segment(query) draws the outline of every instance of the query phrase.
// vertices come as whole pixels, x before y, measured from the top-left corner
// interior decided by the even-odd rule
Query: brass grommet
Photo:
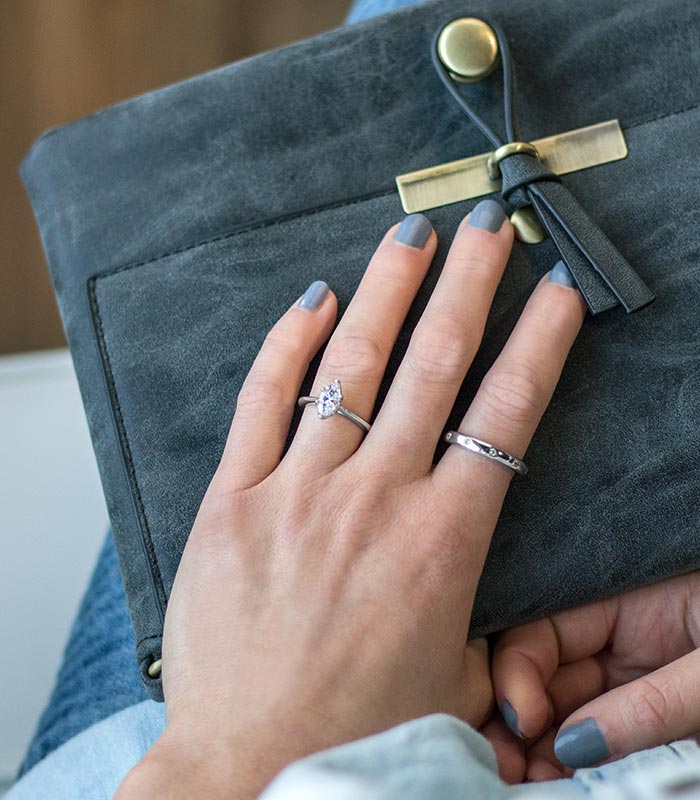
[[[527,206],[518,209],[511,215],[510,220],[515,230],[515,235],[518,240],[527,244],[537,244],[543,241],[547,237],[547,233],[532,206]]]
[[[500,171],[499,166],[500,162],[511,155],[520,154],[525,154],[530,155],[539,160],[540,156],[538,151],[534,144],[527,142],[511,142],[498,147],[489,157],[487,163],[487,169],[489,177],[493,182],[500,178]]]
[[[147,670],[148,676],[155,679],[160,676],[162,667],[162,658],[153,661],[149,666]]]
[[[495,33],[491,27],[481,19],[469,17],[454,20],[443,28],[439,36],[437,47],[440,59],[450,73],[452,77],[459,81],[468,83],[477,82],[487,77],[496,67],[498,60],[498,41]]]

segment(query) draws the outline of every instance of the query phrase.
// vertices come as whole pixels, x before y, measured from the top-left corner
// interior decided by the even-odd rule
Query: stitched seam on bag
[[[166,602],[165,592],[162,575],[153,543],[144,504],[136,474],[125,424],[117,391],[103,327],[96,291],[96,280],[94,276],[88,279],[88,287],[89,305],[98,344],[98,351],[106,380],[123,459],[129,482],[134,488],[140,538],[149,569],[151,587],[162,624]]]
[[[243,227],[222,235],[135,263],[119,267],[108,272],[91,276],[88,281],[89,306],[98,343],[98,351],[105,375],[123,457],[130,485],[134,487],[141,543],[149,567],[152,589],[156,603],[162,618],[167,604],[163,579],[151,533],[132,455],[104,331],[96,290],[97,280],[137,267],[146,265],[176,254],[196,249],[212,243],[229,239],[241,234],[297,219],[383,197],[397,192],[395,188],[353,199],[315,208]],[[139,644],[153,638],[160,638],[162,634],[139,640]]]
[[[163,633],[157,634],[147,636],[142,638],[137,641],[136,646],[136,651],[143,645],[156,640],[162,643]]]
[[[297,219],[375,199],[397,193],[397,188],[392,188],[380,190],[353,199],[320,206],[247,225],[207,239],[191,243],[137,262],[119,266],[107,271],[91,277],[99,279],[152,263],[161,259],[199,248],[216,242],[223,241],[245,233],[292,221]],[[628,130],[692,111],[700,108],[700,103],[696,103],[686,107],[629,123],[622,123],[623,130]]]
[[[342,201],[297,212],[246,225],[210,238],[191,243],[158,255],[137,262],[119,266],[108,271],[95,275],[90,278],[97,280],[152,263],[165,258],[200,248],[218,242],[227,240],[246,233],[282,224],[302,218],[380,198],[398,193],[396,187],[379,191],[346,201]]]
[[[666,112],[653,116],[645,118],[626,124],[622,124],[623,129],[628,129],[638,127],[675,116],[683,114],[700,108],[700,102],[698,102],[673,111]]]

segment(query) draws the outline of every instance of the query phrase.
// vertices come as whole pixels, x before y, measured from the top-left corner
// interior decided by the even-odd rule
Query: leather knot
[[[520,153],[511,155],[503,159],[499,165],[502,181],[501,196],[515,208],[521,208],[532,203],[525,188],[530,184],[546,181],[561,182],[561,178],[546,167],[532,155]]]
[[[503,179],[501,194],[504,201],[517,208],[531,204],[573,276],[592,313],[596,314],[621,304],[629,313],[642,308],[654,299],[653,293],[559,178],[539,161],[535,145],[520,138],[515,105],[515,73],[508,40],[503,29],[494,21],[484,20],[496,36],[502,64],[505,136],[500,135],[463,96],[457,82],[441,60],[438,46],[441,30],[437,31],[433,39],[431,58],[440,80],[467,116],[491,143],[495,149],[489,161],[489,177],[495,178],[497,168]]]

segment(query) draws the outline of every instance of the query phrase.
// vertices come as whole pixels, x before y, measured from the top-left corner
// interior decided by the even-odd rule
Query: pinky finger
[[[331,333],[337,312],[337,299],[324,281],[314,281],[304,294],[278,321],[269,332],[238,394],[235,412],[215,480],[222,483],[227,490],[242,490],[261,482],[275,469],[281,458],[299,391],[311,360]]]

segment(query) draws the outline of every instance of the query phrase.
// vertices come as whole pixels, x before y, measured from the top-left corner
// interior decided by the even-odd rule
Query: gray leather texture
[[[220,457],[240,385],[269,327],[314,278],[328,280],[345,308],[383,231],[403,217],[394,182],[395,175],[489,150],[487,143],[443,89],[430,63],[430,43],[436,27],[458,16],[490,14],[508,33],[518,73],[518,104],[523,136],[531,139],[618,117],[630,145],[628,159],[563,177],[573,194],[658,297],[653,304],[629,316],[621,308],[587,319],[526,458],[531,474],[512,483],[479,589],[471,632],[483,634],[700,566],[698,449],[700,445],[700,174],[696,140],[700,129],[700,20],[696,0],[613,2],[609,0],[481,0],[478,7],[454,0],[433,0],[233,64],[117,105],[45,134],[28,153],[21,170],[31,197],[76,369],[119,553],[142,673],[152,697],[162,698],[160,681],[148,678],[147,667],[160,653],[163,615],[179,559],[199,504]],[[448,424],[455,427],[539,278],[557,259],[551,242],[516,246],[491,312],[482,346]],[[477,200],[427,211],[440,239],[438,253],[393,355],[379,403],[438,275],[456,227]],[[502,94],[496,76],[464,89],[486,118],[498,119]]]

